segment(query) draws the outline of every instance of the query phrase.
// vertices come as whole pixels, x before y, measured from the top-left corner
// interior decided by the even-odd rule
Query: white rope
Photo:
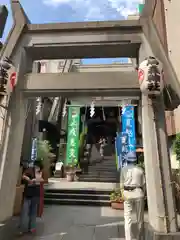
[[[104,110],[104,107],[102,107],[103,119],[105,122],[106,118]]]
[[[42,104],[41,97],[37,97],[39,98],[36,98],[37,103],[36,108],[36,115],[37,115],[41,112]]]
[[[92,118],[94,116],[95,112],[95,102],[93,100],[90,107],[90,117]]]
[[[65,102],[64,102],[62,114],[63,118],[67,115],[67,99],[65,99]]]

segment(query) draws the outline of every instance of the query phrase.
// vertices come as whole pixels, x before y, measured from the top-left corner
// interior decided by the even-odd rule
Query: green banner
[[[139,4],[138,7],[139,14],[141,14],[144,8],[144,5],[146,4]]]
[[[80,107],[73,106],[69,106],[68,111],[68,137],[67,141],[66,158],[66,164],[68,165],[72,165],[77,164],[78,160],[79,150],[79,134],[80,116]]]

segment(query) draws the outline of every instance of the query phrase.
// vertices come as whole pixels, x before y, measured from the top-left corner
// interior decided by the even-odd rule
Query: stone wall
[[[164,0],[151,0],[150,3],[151,1],[153,11],[152,14],[153,14],[152,19],[153,17],[153,21],[156,27],[160,38],[163,45],[167,52],[167,39],[166,28],[165,15]]]
[[[165,112],[166,120],[167,132],[168,136],[171,136],[176,134],[176,130],[174,116],[174,112],[172,111],[167,111]]]
[[[178,133],[180,133],[180,106],[173,111],[166,111],[165,116],[166,114],[166,120],[167,130],[168,136],[170,136],[174,135]]]
[[[175,31],[175,29],[178,29],[178,25],[180,20],[180,16],[179,12],[180,6],[180,1],[158,0],[152,0],[150,1],[146,0],[146,5],[147,3],[150,10],[151,8],[151,16],[158,32],[161,41],[170,59],[178,77],[180,80],[180,70],[179,66],[180,56],[180,50],[179,46],[180,36],[180,31]],[[168,136],[175,135],[176,133],[180,133],[180,107],[178,107],[178,108],[171,112],[172,111],[168,111],[166,112],[166,116],[167,130]],[[165,72],[165,80],[166,78],[166,70]]]
[[[180,12],[180,1],[176,0],[177,1],[169,0],[164,0],[164,7],[166,26],[167,36],[168,54],[179,80],[180,82],[180,66],[179,68],[180,60],[180,49],[179,45],[180,39],[180,33],[179,29],[180,15],[179,10]]]

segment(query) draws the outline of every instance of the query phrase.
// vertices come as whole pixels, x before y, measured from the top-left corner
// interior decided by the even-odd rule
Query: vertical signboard
[[[128,137],[127,133],[121,132],[123,133],[119,133],[116,138],[116,142],[115,144],[116,148],[117,160],[116,159],[117,163],[117,168],[119,169],[123,167],[126,162],[126,156],[128,152]]]
[[[68,136],[67,140],[66,159],[66,164],[69,165],[74,164],[72,165],[77,164],[79,152],[79,134],[80,116],[80,107],[72,106],[71,105],[68,109]]]
[[[121,160],[122,158],[121,163],[122,168],[126,163],[127,156],[128,152],[128,134],[124,132],[122,132],[120,136],[121,146],[122,150],[121,151]]]
[[[31,157],[31,161],[33,162],[36,161],[37,157],[37,138],[33,138],[32,141]]]
[[[143,11],[145,4],[144,3],[140,3],[138,6],[138,11],[140,15]]]
[[[125,106],[122,110],[122,132],[127,134],[128,138],[127,147],[127,153],[126,157],[131,158],[136,158],[136,141],[135,124],[134,107],[135,106],[127,105],[129,106]],[[128,159],[130,160],[132,159]]]

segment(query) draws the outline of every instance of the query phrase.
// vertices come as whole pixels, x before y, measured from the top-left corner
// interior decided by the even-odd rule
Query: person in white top
[[[137,235],[137,240],[143,239],[144,231],[144,205],[145,181],[145,177],[143,169],[138,166],[136,166],[136,159],[132,160],[132,159],[127,162],[127,166],[123,167],[121,173],[120,185],[121,191],[124,201],[124,210],[125,232],[125,239],[127,240],[131,240],[133,239],[132,228],[132,213],[134,206],[135,208],[137,220],[137,226],[138,230]]]

